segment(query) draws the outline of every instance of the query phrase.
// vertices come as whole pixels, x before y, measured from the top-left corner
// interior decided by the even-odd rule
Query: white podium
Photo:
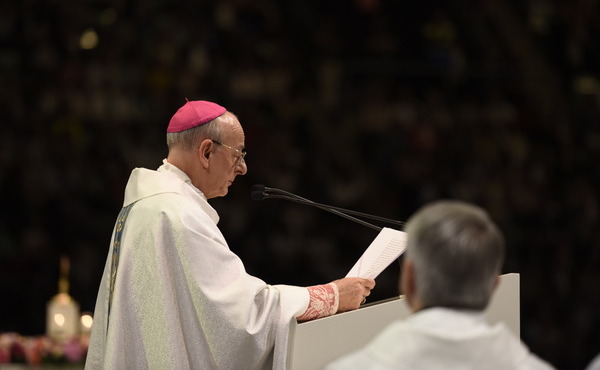
[[[327,363],[348,352],[358,349],[367,343],[385,327],[393,321],[407,317],[411,313],[403,297],[394,298],[366,305],[357,310],[303,323],[297,323],[291,327],[288,347],[287,366],[288,370],[303,370],[322,369]],[[519,274],[512,273],[501,276],[499,285],[486,311],[486,316],[491,323],[504,322],[516,335],[520,337],[520,309],[519,286]]]

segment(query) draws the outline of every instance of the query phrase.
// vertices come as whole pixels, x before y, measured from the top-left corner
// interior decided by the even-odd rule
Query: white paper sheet
[[[389,228],[383,228],[346,276],[349,277],[358,277],[375,279],[378,275],[401,255],[404,251],[406,247],[406,234],[405,232]]]

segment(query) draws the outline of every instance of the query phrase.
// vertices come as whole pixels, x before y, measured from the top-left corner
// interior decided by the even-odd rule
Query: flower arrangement
[[[60,341],[48,336],[41,336],[27,337],[14,333],[0,333],[0,365],[5,364],[25,364],[34,366],[48,364],[84,364],[89,342],[89,335],[84,335],[76,336],[69,339]]]

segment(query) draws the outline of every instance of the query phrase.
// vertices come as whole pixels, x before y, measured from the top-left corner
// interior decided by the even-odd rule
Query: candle
[[[82,335],[88,335],[90,334],[93,323],[93,318],[91,314],[86,312],[84,313],[83,313],[80,319],[80,330]]]

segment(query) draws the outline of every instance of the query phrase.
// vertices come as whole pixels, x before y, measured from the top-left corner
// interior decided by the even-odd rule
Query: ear
[[[415,290],[414,271],[414,266],[412,262],[408,259],[404,258],[401,271],[401,283],[400,281],[401,294],[405,295],[409,303],[414,295]]]
[[[417,299],[416,298],[415,270],[413,263],[405,257],[402,266],[401,293],[405,295],[406,301],[410,307],[414,310],[416,310]]]
[[[500,276],[496,276],[492,290],[493,293],[496,290],[500,283]]]
[[[210,158],[214,149],[215,146],[212,140],[206,139],[202,141],[197,149],[197,154],[199,157],[201,163],[204,168],[208,168],[208,167],[210,163]]]

